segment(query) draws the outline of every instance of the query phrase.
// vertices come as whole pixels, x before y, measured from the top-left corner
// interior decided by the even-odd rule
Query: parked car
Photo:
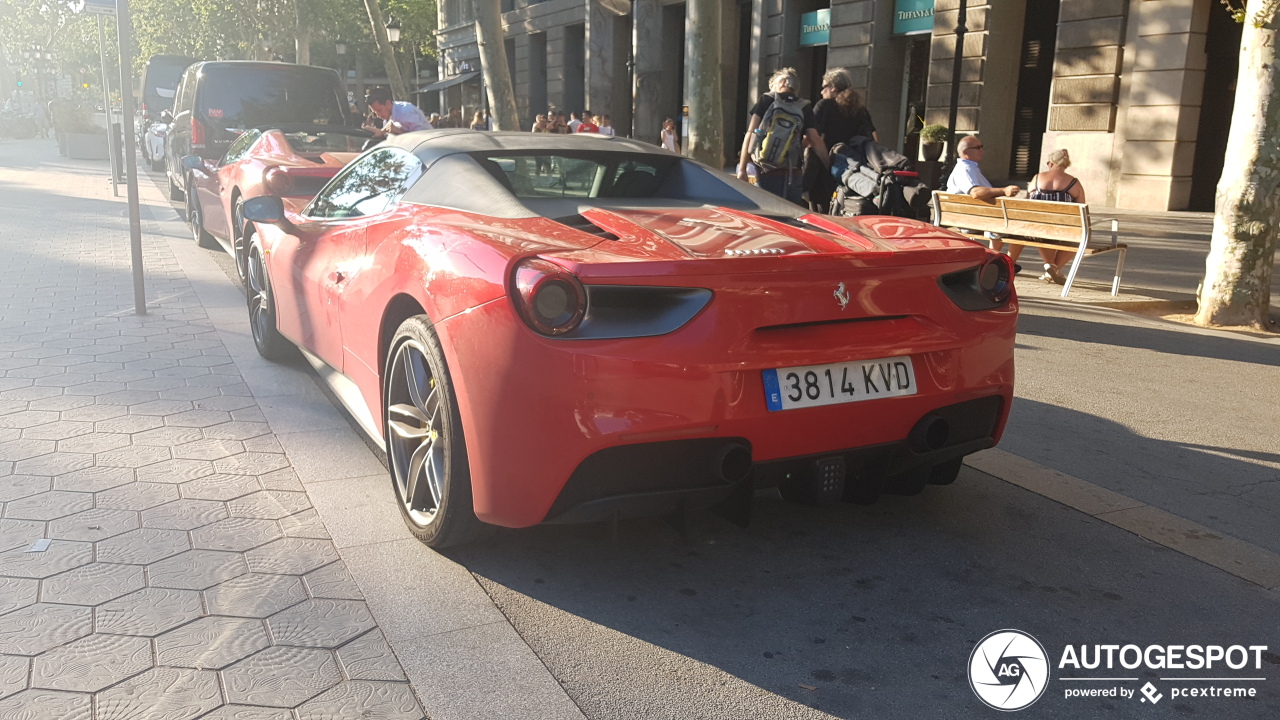
[[[165,146],[165,164],[170,199],[183,200],[189,178],[182,165],[182,158],[193,154],[210,161],[218,161],[238,136],[246,129],[295,124],[342,126],[351,125],[344,90],[336,72],[332,69],[282,63],[236,61],[195,63],[185,71],[171,112],[162,115],[162,120],[171,125]]]
[[[169,130],[169,124],[154,122],[146,126],[143,132],[140,147],[140,153],[143,159],[153,171],[159,171],[164,169],[164,142]]]
[[[157,55],[152,56],[147,62],[143,72],[140,114],[144,131],[150,124],[158,121],[161,113],[172,108],[177,87],[186,68],[196,62],[193,58],[177,55]]]
[[[244,200],[264,194],[273,194],[284,198],[298,210],[344,166],[358,155],[373,134],[362,129],[323,125],[303,125],[247,130],[236,139],[218,162],[211,162],[195,155],[187,156],[184,168],[189,176],[187,197],[188,219],[194,237],[202,247],[224,247],[234,258],[240,277],[244,279],[247,259],[243,243],[245,223],[240,206]]]
[[[745,522],[755,488],[775,486],[797,502],[873,501],[882,490],[909,494],[956,479],[964,455],[997,444],[1013,394],[1016,304],[1010,259],[950,231],[903,217],[818,217],[705,166],[639,142],[614,138],[436,130],[398,135],[355,159],[298,212],[273,195],[247,200],[241,212],[250,221],[248,307],[253,340],[262,356],[277,360],[298,346],[334,387],[364,431],[385,448],[400,512],[416,537],[436,548],[468,541],[490,524],[514,527],[679,512],[718,504]]]

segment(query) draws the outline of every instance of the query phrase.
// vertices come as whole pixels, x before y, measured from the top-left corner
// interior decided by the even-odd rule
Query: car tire
[[[203,229],[202,216],[196,192],[192,186],[188,185],[186,193],[187,203],[187,220],[192,232],[193,239],[199,247],[207,249],[215,249],[219,247],[215,238]]]
[[[185,197],[185,193],[174,183],[171,175],[166,171],[166,179],[168,191],[168,196],[171,201],[182,201]]]
[[[444,548],[472,542],[482,536],[489,527],[477,518],[473,509],[471,479],[459,410],[441,345],[432,325],[424,315],[406,319],[397,330],[389,350],[383,379],[384,427],[389,471],[397,504],[410,531],[419,540],[432,548]]]
[[[248,275],[246,282],[246,291],[250,328],[255,347],[262,357],[273,362],[283,361],[290,357],[294,349],[291,343],[277,330],[276,313],[269,275],[267,271],[260,246],[251,235],[249,244]]]
[[[164,170],[164,165],[163,158],[154,158],[150,160],[149,165],[151,170],[157,172]]]
[[[248,239],[250,235],[245,229],[246,225],[242,213],[243,198],[237,198],[233,208],[231,233],[232,243],[232,254],[238,277],[243,285],[247,285],[248,263]]]

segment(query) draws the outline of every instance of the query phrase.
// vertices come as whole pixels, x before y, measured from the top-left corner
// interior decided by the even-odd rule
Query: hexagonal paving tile
[[[192,532],[193,547],[242,552],[284,536],[276,523],[270,520],[262,520],[246,518],[230,518],[200,528]]]
[[[209,613],[219,615],[260,618],[264,618],[306,599],[306,593],[299,578],[283,575],[247,574],[228,581],[208,590],[204,594]]]
[[[102,465],[120,467],[138,468],[170,459],[171,455],[168,448],[154,446],[140,445],[101,453],[96,456],[97,464]]]
[[[212,476],[215,472],[211,462],[181,459],[174,459],[150,465],[137,469],[136,474],[139,481],[178,484],[194,480],[201,477]]]
[[[130,446],[129,435],[117,433],[96,432],[58,441],[57,446],[58,451],[90,453],[106,453]]]
[[[144,718],[148,720],[191,720],[219,706],[223,702],[215,672],[190,669],[161,667],[147,671],[97,695],[97,720],[132,720]]]
[[[103,467],[93,466],[55,477],[54,488],[60,490],[84,492],[96,492],[109,489],[135,481],[134,470],[127,468]]]
[[[232,419],[229,414],[223,411],[207,410],[190,410],[188,411],[166,416],[165,421],[166,425],[172,426],[204,428],[228,422]]]
[[[0,656],[0,698],[4,698],[27,688],[28,674],[30,660],[24,657],[10,656]]]
[[[251,397],[222,395],[196,401],[195,406],[199,409],[219,410],[229,412],[233,412],[256,406],[256,401]],[[233,439],[244,439],[242,438],[229,438]]]
[[[62,420],[68,420],[88,422],[96,422],[126,415],[128,411],[127,405],[91,404],[78,407],[69,408],[61,412]]]
[[[94,457],[88,454],[65,452],[57,452],[44,455],[17,462],[14,466],[14,472],[22,474],[51,476],[64,474],[76,470],[88,467],[94,464]]]
[[[358,585],[347,570],[343,562],[336,562],[304,575],[304,580],[312,597],[323,598],[362,600],[363,596]]]
[[[91,563],[45,579],[42,584],[43,599],[47,602],[74,605],[92,606],[104,603],[140,589],[145,585],[144,569],[140,566],[103,563]]]
[[[140,527],[138,515],[136,512],[103,508],[94,508],[50,522],[47,536],[54,539],[75,540],[93,542],[105,539]]]
[[[173,399],[157,399],[130,407],[130,413],[154,416],[162,419],[166,416],[191,411],[192,407],[191,401]]]
[[[98,402],[119,406],[120,405],[129,406],[142,404],[157,399],[158,395],[153,391],[120,390],[115,392],[99,395]],[[124,353],[111,353],[107,355],[120,355]],[[121,362],[129,362],[129,360],[121,358]],[[105,359],[106,355],[99,358]]]
[[[294,707],[340,682],[342,678],[333,655],[327,650],[272,646],[221,671],[229,702],[277,707]]]
[[[363,601],[323,599],[310,599],[270,617],[268,623],[274,642],[280,645],[298,645],[312,647],[335,648],[374,627],[374,621]]]
[[[252,571],[257,572],[301,575],[338,559],[338,556],[331,541],[296,538],[284,538],[246,552],[246,557]]]
[[[193,591],[157,588],[145,588],[98,607],[95,611],[98,631],[106,633],[147,636],[155,636],[201,616],[201,605],[198,592]]]
[[[48,423],[52,423],[59,420],[59,412],[27,410],[0,415],[0,428],[10,428],[25,429]]]
[[[34,579],[0,577],[0,615],[36,603],[39,582]]]
[[[259,480],[265,489],[299,492],[303,492],[304,488],[299,480],[295,471],[291,468],[286,468],[259,476]]]
[[[233,499],[262,489],[256,478],[249,476],[216,474],[183,483],[180,487],[180,491],[183,497],[188,498],[225,501]]]
[[[28,606],[0,617],[0,654],[33,656],[87,635],[93,631],[92,611],[87,608],[40,603]]]
[[[98,561],[131,564],[148,564],[190,549],[186,533],[181,531],[153,528],[142,528],[96,543]]]
[[[183,530],[198,528],[228,517],[228,513],[224,503],[215,501],[199,500],[179,500],[142,511],[142,527],[150,527]]]
[[[94,423],[94,429],[99,432],[103,432],[133,434],[163,427],[163,422],[157,417],[145,415],[131,415],[120,417]]]
[[[155,639],[160,664],[201,669],[221,669],[269,646],[268,636],[261,620],[222,617],[205,617],[168,632]]]
[[[233,440],[207,438],[202,439],[180,445],[172,448],[174,457],[179,458],[206,460],[215,460],[235,455],[244,451],[243,443]]]
[[[387,682],[353,681],[336,686],[298,708],[297,713],[299,720],[329,720],[333,718],[361,718],[367,720],[421,720],[424,715],[408,684]]]
[[[148,582],[150,586],[200,590],[207,589],[217,584],[248,572],[247,566],[242,556],[238,553],[203,550],[192,550],[153,564],[148,567]]]
[[[294,715],[288,709],[258,707],[239,705],[225,705],[208,715],[204,716],[201,720],[294,720]]]
[[[267,519],[279,519],[310,508],[309,500],[304,492],[264,491],[237,498],[228,502],[228,508],[233,517],[241,517]]]
[[[73,514],[93,507],[94,501],[93,495],[88,493],[57,491],[50,491],[8,502],[5,511],[6,517],[12,519],[49,520]]]
[[[349,678],[353,680],[370,680],[405,681],[406,679],[400,664],[387,643],[381,631],[375,629],[341,647],[337,652],[340,663]]]
[[[134,434],[132,438],[135,445],[151,445],[169,447],[200,439],[203,435],[201,430],[194,428],[170,427],[162,427]],[[213,473],[211,465],[208,472]],[[151,417],[149,416],[136,416],[140,417]]]
[[[8,475],[0,484],[0,502],[8,502],[40,493],[47,492],[51,487],[53,481],[49,477],[26,475]]]
[[[0,718],[16,720],[41,720],[45,718],[57,718],[57,720],[90,720],[92,715],[92,703],[91,696],[86,694],[41,690],[27,690],[0,700]]]
[[[214,461],[214,467],[218,472],[239,475],[258,475],[281,469],[288,466],[287,458],[282,454],[247,452]]]
[[[212,438],[236,440],[245,440],[256,437],[270,434],[270,427],[267,423],[245,422],[230,422],[206,428],[205,436]]]
[[[66,541],[55,541],[43,552],[26,552],[26,547],[15,548],[0,554],[0,575],[31,578],[44,578],[93,562],[93,546],[89,543]]]
[[[0,442],[0,456],[11,461],[19,461],[40,456],[53,452],[56,447],[56,442],[49,440],[21,439],[5,442]]]
[[[21,547],[28,547],[35,540],[45,537],[45,525],[44,521],[13,519],[15,520],[0,520],[0,552],[2,552]]]
[[[102,492],[97,494],[97,503],[100,507],[141,511],[179,499],[178,487],[170,484],[141,482],[136,482]]]
[[[61,440],[91,433],[94,429],[94,424],[86,422],[64,421],[56,421],[28,428],[22,431],[22,437],[30,439]],[[0,427],[4,426],[4,422],[0,422]]]
[[[145,638],[95,634],[55,648],[33,660],[31,685],[36,688],[88,692],[95,692],[137,673],[152,667],[152,654],[149,640]]]

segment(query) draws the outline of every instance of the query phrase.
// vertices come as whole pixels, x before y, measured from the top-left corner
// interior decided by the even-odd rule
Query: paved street
[[[965,667],[976,642],[1001,627],[1027,631],[1049,649],[1053,681],[1030,715],[1059,718],[1171,716],[1270,718],[1280,716],[1280,540],[1274,530],[1280,479],[1274,429],[1280,416],[1280,342],[1194,329],[1028,293],[1020,323],[1018,399],[1001,448],[974,456],[955,484],[863,507],[801,508],[762,494],[746,530],[703,512],[681,531],[659,518],[623,522],[616,539],[600,524],[504,530],[485,542],[437,555],[404,531],[377,458],[331,403],[304,362],[274,366],[255,356],[225,253],[197,249],[152,178],[143,181],[149,315],[133,315],[124,199],[112,199],[103,164],[60,161],[51,141],[0,143],[0,671],[0,719],[529,718],[658,719],[995,717],[972,693]],[[1126,689],[1154,682],[1166,698],[1154,709],[1131,698],[1065,699],[1073,672],[1055,667],[1064,645],[1268,645],[1248,699],[1174,698],[1162,670],[1127,670]],[[1146,297],[1184,301],[1203,260],[1203,232],[1149,236],[1179,221],[1136,222],[1128,276]],[[1106,258],[1090,262],[1089,281],[1106,276]]]

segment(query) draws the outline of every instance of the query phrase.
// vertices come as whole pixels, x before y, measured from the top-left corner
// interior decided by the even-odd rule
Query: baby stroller
[[[888,215],[924,220],[928,220],[931,192],[919,179],[908,157],[864,137],[854,137],[849,142],[837,144],[831,150],[831,175],[839,183],[831,204],[830,214],[839,216]]]

